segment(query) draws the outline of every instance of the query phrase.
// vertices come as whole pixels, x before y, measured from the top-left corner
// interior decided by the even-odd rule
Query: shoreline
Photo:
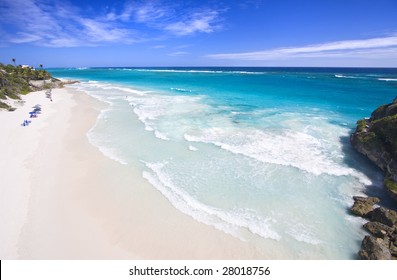
[[[123,165],[106,157],[95,147],[88,142],[86,133],[94,124],[100,112],[107,106],[85,93],[67,88],[54,91],[54,103],[47,100],[38,93],[32,93],[27,96],[25,106],[12,113],[0,112],[0,119],[14,119],[13,126],[20,123],[15,119],[23,115],[31,104],[40,101],[43,107],[43,113],[27,127],[13,127],[9,124],[1,128],[10,130],[9,135],[2,140],[2,150],[6,151],[8,146],[15,148],[16,152],[11,149],[2,162],[3,171],[7,169],[6,182],[2,190],[2,206],[1,223],[11,225],[2,234],[1,259],[270,259],[283,259],[287,256],[275,243],[273,249],[245,242],[196,221],[174,208],[167,199],[145,180],[139,170],[130,165]],[[14,213],[12,208],[17,206],[18,212]],[[27,151],[20,151],[24,146]]]

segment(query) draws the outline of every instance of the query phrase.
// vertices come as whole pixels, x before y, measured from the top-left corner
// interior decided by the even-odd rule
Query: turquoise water
[[[391,102],[397,94],[397,69],[260,68],[85,68],[81,69],[50,69],[51,73],[57,77],[78,79],[83,82],[74,86],[110,104],[101,114],[95,126],[88,134],[89,140],[107,156],[123,164],[129,164],[140,168],[143,177],[167,198],[174,207],[195,219],[248,242],[256,244],[272,242],[285,250],[284,258],[303,259],[355,259],[364,233],[361,228],[363,221],[348,214],[348,208],[352,203],[352,196],[364,193],[367,185],[381,185],[382,177],[380,172],[353,151],[349,143],[349,136],[358,119],[368,116],[379,105]]]

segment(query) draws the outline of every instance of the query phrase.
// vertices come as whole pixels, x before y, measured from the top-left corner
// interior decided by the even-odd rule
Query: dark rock
[[[389,105],[386,109],[386,116],[391,116],[397,114],[397,104],[394,103],[394,104]]]
[[[377,222],[369,222],[365,224],[364,223],[364,228],[370,233],[374,236],[382,239],[387,237],[392,234],[393,230],[393,228],[381,223]]]
[[[370,216],[372,211],[373,211],[373,205],[379,202],[380,201],[378,198],[374,197],[361,197],[355,196],[354,198],[353,196],[354,202],[354,203],[351,209],[351,212],[355,215],[362,217],[368,217]]]
[[[396,212],[393,210],[387,209],[383,207],[378,207],[372,211],[371,219],[372,221],[381,223],[386,225],[390,227],[394,227],[397,226],[397,212]]]
[[[397,202],[397,96],[392,103],[380,106],[371,114],[371,118],[368,118],[357,121],[357,126],[355,131],[351,136],[350,141],[353,147],[360,153],[364,155],[382,170],[383,170],[385,175],[384,186],[391,198]],[[376,199],[354,197],[354,204],[351,209],[351,213],[372,220],[363,227],[374,236],[367,236],[363,239],[359,256],[363,259],[397,259],[397,212],[383,207],[373,209],[373,205],[380,201]]]
[[[357,196],[353,196],[353,200],[355,201],[362,202],[368,204],[372,205],[371,206],[375,205],[375,204],[380,202],[380,199],[377,197],[365,197]]]
[[[353,147],[360,153],[364,155],[381,169],[384,171],[386,177],[389,181],[384,183],[392,198],[397,202],[397,119],[397,97],[392,103],[380,106],[372,114],[370,119],[365,119],[359,120],[355,131],[351,136],[350,140]]]
[[[384,243],[382,239],[371,236],[365,236],[365,237],[362,242],[361,246],[361,250],[359,251],[359,255],[361,259],[366,260],[391,260],[392,258],[391,254],[385,243]]]
[[[390,242],[389,244],[389,248],[391,255],[395,258],[397,258],[397,242]]]
[[[386,105],[382,105],[380,106],[379,106],[376,110],[372,112],[371,117],[371,121],[379,119],[386,117],[386,111],[388,106]]]
[[[397,259],[397,227],[396,227],[393,232],[389,233],[387,237],[385,238],[384,239],[392,256],[393,259]]]

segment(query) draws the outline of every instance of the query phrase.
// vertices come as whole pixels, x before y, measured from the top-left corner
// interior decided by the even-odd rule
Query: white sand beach
[[[286,252],[268,251],[258,244],[246,243],[206,225],[200,223],[175,209],[163,196],[142,177],[140,171],[130,165],[123,165],[106,157],[96,148],[89,143],[86,133],[95,123],[97,117],[105,105],[84,93],[69,89],[53,89],[53,102],[46,98],[44,92],[35,92],[24,97],[25,105],[12,112],[0,111],[0,152],[1,156],[0,167],[0,221],[2,229],[0,233],[0,259],[250,259],[283,258]],[[41,105],[42,113],[27,126],[21,126],[22,122],[30,117],[28,113],[36,103]]]

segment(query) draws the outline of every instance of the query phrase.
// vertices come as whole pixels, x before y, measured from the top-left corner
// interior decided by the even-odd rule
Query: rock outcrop
[[[370,233],[374,236],[380,238],[384,238],[387,236],[392,234],[394,229],[393,228],[379,222],[372,222],[372,221],[365,224],[364,223],[364,228]]]
[[[357,151],[366,156],[381,169],[385,172],[385,177],[384,184],[388,192],[397,203],[397,98],[395,98],[393,102],[389,104],[380,106],[374,111],[369,119],[363,119],[358,121],[356,131],[352,134],[350,139],[353,146]]]
[[[352,213],[358,216],[366,218],[370,220],[368,223],[364,224],[364,228],[372,235],[366,235],[362,242],[361,248],[358,254],[361,259],[370,260],[384,260],[397,259],[397,212],[383,207],[378,207],[374,208],[375,204],[379,202],[379,198],[369,197],[354,197],[355,202],[351,210]]]
[[[372,221],[381,223],[390,227],[392,227],[397,226],[397,214],[395,211],[382,207],[378,207],[372,211],[371,219]]]
[[[370,217],[371,214],[373,210],[373,206],[380,201],[379,198],[373,197],[363,197],[355,196],[353,197],[354,201],[354,204],[351,209],[351,212],[355,215],[362,217]]]
[[[359,252],[359,256],[364,260],[391,260],[391,254],[387,247],[385,245],[382,239],[371,236],[366,236],[363,241],[362,244],[361,249]]]

